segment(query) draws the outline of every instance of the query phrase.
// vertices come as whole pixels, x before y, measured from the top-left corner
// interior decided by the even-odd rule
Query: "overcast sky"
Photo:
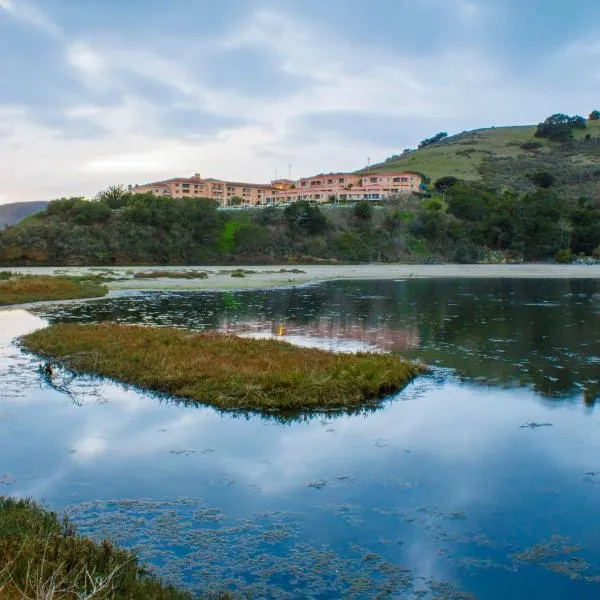
[[[337,170],[353,170],[395,154],[442,129],[451,133],[473,128],[537,122],[553,112],[586,113],[600,106],[600,1],[594,0],[8,0],[0,0],[0,203],[48,199],[68,195],[92,195],[112,183],[132,184],[198,172],[203,176],[257,182],[287,175],[291,163],[293,178]]]

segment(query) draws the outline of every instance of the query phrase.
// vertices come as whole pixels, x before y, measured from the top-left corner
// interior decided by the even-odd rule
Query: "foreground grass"
[[[344,409],[380,403],[385,396],[398,391],[424,368],[393,356],[372,353],[338,354],[316,349],[299,348],[281,341],[248,339],[215,332],[199,333],[169,328],[158,328],[105,323],[101,324],[58,324],[23,337],[24,346],[34,352],[48,356],[74,370],[103,375],[153,390],[210,404],[224,410],[286,411]]]
[[[139,564],[134,553],[113,547],[109,542],[98,543],[77,535],[74,526],[67,520],[60,520],[55,513],[47,512],[31,501],[0,497],[0,600],[14,600],[26,598],[38,600],[148,600],[191,600],[192,596],[184,592],[178,591],[148,574]]]
[[[108,290],[99,283],[99,278],[58,277],[42,275],[24,275],[0,272],[0,306],[5,305],[18,304],[41,301],[63,300],[105,296]]]

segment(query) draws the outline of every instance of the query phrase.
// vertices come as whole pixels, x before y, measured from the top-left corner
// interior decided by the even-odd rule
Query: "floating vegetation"
[[[550,423],[542,423],[532,422],[520,426],[520,428],[525,428],[534,429],[546,427],[551,427],[554,425]]]
[[[326,480],[318,480],[320,481],[311,482],[307,484],[307,488],[308,487],[315,489],[320,490],[324,488],[330,483]]]
[[[346,548],[335,549],[326,545],[314,545],[306,542],[305,518],[303,514],[280,511],[256,513],[251,518],[229,519],[216,508],[205,506],[201,499],[184,498],[177,500],[160,502],[131,500],[85,503],[71,508],[68,513],[83,531],[93,534],[94,538],[104,537],[134,547],[142,560],[160,565],[160,575],[193,591],[209,595],[226,589],[245,598],[272,598],[286,600],[298,598],[344,598],[350,600],[371,600],[387,598],[410,598],[459,600],[469,598],[450,583],[417,577],[410,568],[387,557],[376,548],[359,543],[348,544]],[[343,504],[324,507],[327,512],[344,521],[354,529],[363,525],[360,506]]]

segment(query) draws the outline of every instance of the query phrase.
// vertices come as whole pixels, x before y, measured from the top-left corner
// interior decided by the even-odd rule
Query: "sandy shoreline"
[[[16,268],[10,270],[34,274],[67,274],[77,275],[89,273],[128,278],[124,280],[107,283],[112,291],[132,290],[217,290],[286,287],[339,279],[398,279],[421,278],[507,278],[600,279],[600,265],[519,264],[515,265],[411,265],[389,264],[365,264],[361,265],[302,265],[234,267],[230,266],[142,267],[85,267],[56,268],[50,267]],[[174,272],[196,270],[208,273],[208,278],[204,279],[133,279],[134,272],[151,270],[170,271]],[[245,278],[231,277],[231,271],[242,268],[247,271]],[[291,272],[292,269],[303,272]]]

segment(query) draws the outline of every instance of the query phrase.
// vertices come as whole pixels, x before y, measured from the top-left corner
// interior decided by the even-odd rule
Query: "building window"
[[[403,182],[408,182],[409,180],[409,178],[407,177],[402,177],[401,180]]]
[[[333,179],[328,179],[327,182],[329,184],[333,184]]]
[[[338,178],[338,183],[343,184],[345,182],[344,178],[340,178],[339,180]]]
[[[370,179],[370,183],[377,183],[377,177],[371,177]]]
[[[393,193],[397,193],[400,191],[396,188],[394,189],[392,189],[391,192]]]
[[[401,178],[399,177],[394,177],[393,180],[394,183],[397,183],[401,181]]]

